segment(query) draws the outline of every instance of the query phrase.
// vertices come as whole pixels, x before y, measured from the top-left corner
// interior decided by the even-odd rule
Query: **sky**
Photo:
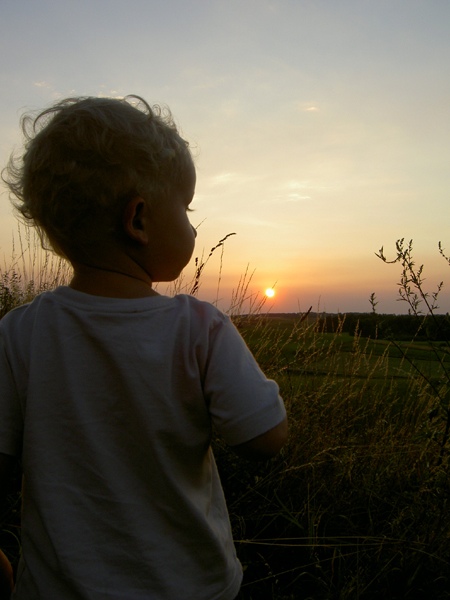
[[[443,280],[438,312],[450,311],[450,265],[439,255],[438,241],[450,255],[450,2],[441,0],[114,0],[2,0],[0,23],[0,163],[3,168],[12,150],[20,151],[22,140],[18,122],[22,113],[44,108],[65,96],[123,96],[136,93],[152,104],[168,105],[194,153],[198,180],[191,221],[199,229],[193,263],[185,269],[184,282],[188,287],[197,259],[202,260],[227,234],[234,233],[212,255],[204,268],[199,296],[229,310],[234,295],[244,288],[248,308],[264,300],[264,289],[273,287],[276,294],[264,301],[264,309],[273,312],[303,312],[309,309],[331,312],[371,312],[369,297],[375,292],[379,313],[404,313],[408,307],[398,300],[399,265],[384,264],[375,254],[383,246],[388,257],[393,259],[398,238],[413,239],[416,265],[424,264],[425,287],[431,294]],[[18,228],[3,186],[0,199],[0,257],[6,265]]]

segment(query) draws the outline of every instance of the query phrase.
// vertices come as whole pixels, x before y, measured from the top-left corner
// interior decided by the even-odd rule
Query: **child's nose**
[[[194,233],[194,237],[197,237],[197,229],[193,226],[191,225],[192,228]]]

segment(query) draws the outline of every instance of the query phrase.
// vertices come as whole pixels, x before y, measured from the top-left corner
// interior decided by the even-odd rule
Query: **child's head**
[[[26,139],[25,152],[18,162],[12,157],[3,177],[15,197],[13,203],[25,220],[36,227],[44,241],[48,240],[56,252],[71,259],[90,254],[97,245],[121,236],[121,219],[124,208],[132,197],[141,196],[151,205],[159,202],[170,201],[170,194],[181,188],[192,173],[192,160],[188,145],[180,136],[168,110],[163,112],[159,107],[151,107],[140,97],[128,96],[122,99],[88,97],[65,99],[39,114],[36,118],[25,116],[22,120],[22,126]]]

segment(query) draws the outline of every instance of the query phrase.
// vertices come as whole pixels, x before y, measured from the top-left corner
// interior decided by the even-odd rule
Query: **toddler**
[[[74,270],[70,284],[39,295],[33,302],[9,312],[0,322],[0,489],[5,489],[14,461],[21,459],[24,473],[21,559],[12,598],[16,600],[233,600],[241,587],[242,569],[235,552],[225,500],[211,449],[212,428],[242,456],[268,459],[279,451],[287,437],[286,413],[275,382],[266,379],[230,319],[211,305],[187,295],[162,296],[153,289],[153,283],[175,280],[192,256],[196,234],[187,217],[197,176],[188,144],[179,134],[168,110],[151,107],[142,99],[134,96],[123,99],[85,97],[63,100],[34,118],[24,118],[25,152],[19,161],[13,158],[2,175],[13,195],[15,207],[55,252],[69,260]]]

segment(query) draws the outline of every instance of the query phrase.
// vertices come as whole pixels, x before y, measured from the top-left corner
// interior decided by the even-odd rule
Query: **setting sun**
[[[273,298],[275,294],[275,290],[272,288],[267,288],[265,291],[265,295],[269,298]]]

